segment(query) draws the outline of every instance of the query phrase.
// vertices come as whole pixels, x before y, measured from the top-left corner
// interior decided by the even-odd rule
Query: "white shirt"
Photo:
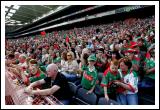
[[[123,82],[128,85],[132,88],[133,88],[134,91],[126,90],[126,94],[134,94],[138,92],[138,78],[135,72],[131,71],[133,72],[128,73],[124,76],[122,76],[122,72],[121,69],[118,69],[119,72],[121,77],[123,77]]]
[[[61,65],[61,70],[64,71],[71,71],[71,72],[78,69],[79,68],[78,64],[76,60],[74,60],[70,63],[67,62],[69,61],[65,61],[63,62],[62,60]]]

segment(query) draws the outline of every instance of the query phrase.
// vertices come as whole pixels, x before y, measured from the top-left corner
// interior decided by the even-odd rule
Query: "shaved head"
[[[46,69],[48,76],[49,77],[53,77],[51,78],[55,79],[58,72],[58,66],[56,64],[52,63],[53,64],[49,64]]]

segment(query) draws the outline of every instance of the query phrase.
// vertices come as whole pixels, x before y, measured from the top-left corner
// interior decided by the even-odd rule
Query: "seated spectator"
[[[119,60],[120,64],[120,67],[119,72],[121,76],[121,79],[123,80],[119,81],[115,81],[114,83],[119,86],[123,88],[117,95],[117,100],[120,104],[127,105],[138,105],[138,94],[137,96],[138,88],[138,79],[137,74],[136,72],[131,70],[132,65],[131,61],[127,58],[123,58]]]
[[[75,81],[77,79],[77,75],[76,70],[78,70],[78,64],[74,57],[73,51],[72,53],[71,51],[67,53],[67,62],[66,60],[62,66],[61,64],[61,71],[63,71],[63,73],[66,77],[67,79],[71,81]]]
[[[32,59],[31,61],[30,59],[29,68],[29,75],[25,77],[24,75],[23,78],[24,83],[28,85],[29,84],[34,82],[38,80],[44,79],[46,77],[45,73],[41,71],[38,65],[36,60]]]
[[[44,79],[42,79],[38,81],[31,83],[25,90],[26,93],[33,95],[43,95],[41,96],[48,95],[53,95],[61,102],[66,105],[67,104],[69,104],[69,100],[71,96],[70,94],[70,90],[69,87],[68,82],[63,74],[59,73],[58,70],[58,66],[57,68],[56,64],[49,64],[47,67],[47,72],[48,76]],[[33,88],[39,85],[46,84],[44,83],[49,84],[50,84],[50,87],[46,89],[40,90],[33,90]]]

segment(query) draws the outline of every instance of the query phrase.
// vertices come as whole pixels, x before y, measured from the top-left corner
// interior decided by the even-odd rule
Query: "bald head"
[[[53,77],[51,78],[55,79],[58,72],[58,66],[56,64],[52,63],[53,64],[49,64],[46,69],[48,76],[49,77]]]

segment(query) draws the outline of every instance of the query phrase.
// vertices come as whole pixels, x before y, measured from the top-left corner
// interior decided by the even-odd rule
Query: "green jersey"
[[[47,76],[42,72],[40,73],[38,73],[34,76],[29,78],[30,83],[32,83],[39,80],[43,79]]]
[[[113,71],[112,73],[109,67],[104,73],[104,75],[102,79],[101,86],[104,87],[106,86],[107,88],[107,93],[111,93],[116,92],[116,90],[117,86],[113,83],[115,80],[120,80],[121,78],[119,73],[117,72],[113,73]]]
[[[94,86],[96,85],[96,81],[98,80],[98,76],[97,71],[94,67],[93,71],[90,71],[89,67],[86,68],[85,66],[83,69],[84,71],[83,76],[81,82],[82,87],[88,90],[89,90]]]
[[[145,67],[148,69],[154,68],[155,66],[155,62],[151,57],[150,59],[146,58],[145,60],[146,64]],[[152,73],[147,74],[147,76],[153,79],[155,79],[155,73],[151,72]]]

